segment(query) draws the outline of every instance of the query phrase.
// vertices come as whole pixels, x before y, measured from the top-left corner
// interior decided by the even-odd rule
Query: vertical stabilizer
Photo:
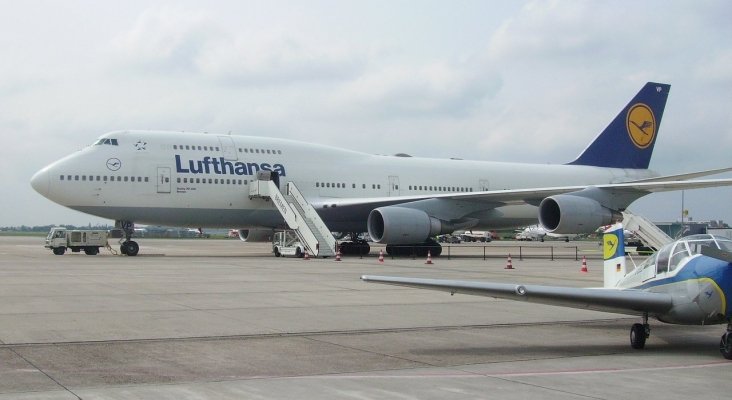
[[[625,257],[623,227],[621,223],[609,226],[603,233],[603,240],[604,276],[604,288],[612,288],[616,287],[618,282],[626,275],[625,262]]]
[[[615,168],[647,169],[649,165],[670,88],[668,84],[648,82],[638,93],[621,111],[616,117],[584,151],[578,158],[568,164]]]

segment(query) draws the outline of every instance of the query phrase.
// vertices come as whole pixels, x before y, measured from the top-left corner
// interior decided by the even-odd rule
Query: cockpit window
[[[117,139],[107,138],[100,138],[94,143],[95,147],[97,145],[109,145],[118,146],[118,141]]]
[[[671,250],[671,246],[667,245],[658,252],[657,261],[657,274],[668,272],[668,265],[670,257]]]
[[[687,249],[686,242],[682,241],[676,242],[676,244],[671,254],[671,258],[669,264],[669,271],[673,271],[678,267],[682,260],[691,255]]]

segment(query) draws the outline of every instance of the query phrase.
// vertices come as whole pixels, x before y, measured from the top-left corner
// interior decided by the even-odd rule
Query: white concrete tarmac
[[[732,390],[732,363],[722,359],[717,347],[725,326],[674,326],[652,321],[652,331],[645,350],[631,350],[628,337],[633,317],[576,310],[364,283],[359,280],[361,274],[391,275],[581,286],[601,286],[601,264],[596,243],[581,243],[579,253],[590,255],[589,274],[580,273],[580,263],[572,258],[557,260],[513,257],[514,270],[505,270],[504,243],[489,243],[487,261],[482,259],[482,249],[453,249],[456,259],[437,258],[432,266],[421,260],[389,258],[381,265],[375,257],[309,260],[276,258],[269,254],[269,245],[228,240],[184,240],[140,239],[141,252],[139,257],[73,254],[56,256],[42,247],[42,238],[0,237],[0,399],[269,399],[292,398],[343,399],[589,398],[596,399],[677,398],[722,398]],[[560,247],[577,245],[551,242],[561,254]]]

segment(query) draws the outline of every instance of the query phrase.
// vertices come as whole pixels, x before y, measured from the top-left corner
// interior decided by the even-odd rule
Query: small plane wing
[[[646,313],[653,315],[662,314],[670,310],[673,304],[672,298],[669,294],[630,289],[578,288],[553,286],[531,285],[485,282],[397,277],[364,275],[360,278],[366,282],[370,282],[434,290],[445,291],[452,294],[457,293],[490,297],[573,308],[634,315],[642,315]]]

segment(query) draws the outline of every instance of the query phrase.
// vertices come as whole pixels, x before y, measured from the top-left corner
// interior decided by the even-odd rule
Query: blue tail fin
[[[620,168],[647,169],[649,165],[670,88],[668,84],[648,82],[605,129],[584,151],[577,159],[568,164],[579,165]]]

